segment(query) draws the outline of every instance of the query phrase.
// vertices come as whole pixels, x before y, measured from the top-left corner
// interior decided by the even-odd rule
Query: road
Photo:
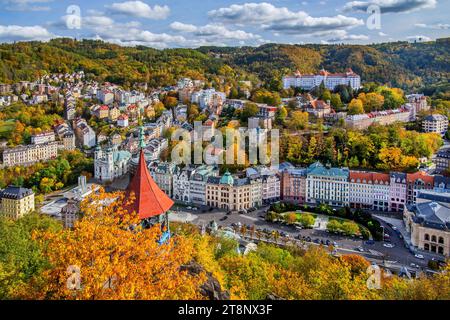
[[[384,247],[384,241],[376,241],[371,245],[367,244],[364,240],[358,238],[354,238],[331,234],[326,231],[310,229],[297,230],[295,227],[276,223],[267,222],[263,217],[268,207],[264,207],[252,212],[245,214],[236,214],[226,215],[226,213],[217,209],[210,212],[193,211],[180,208],[181,212],[189,212],[197,218],[191,222],[200,225],[205,225],[214,220],[220,227],[227,227],[238,223],[249,226],[254,225],[256,229],[283,232],[293,238],[304,237],[310,237],[312,241],[316,240],[326,242],[327,240],[337,243],[340,253],[352,253],[364,256],[370,260],[379,262],[388,261],[398,268],[402,266],[406,266],[410,269],[416,269],[411,267],[411,263],[417,265],[421,268],[427,268],[428,259],[418,259],[407,249],[402,239],[398,235],[386,222],[379,220],[382,225],[385,229],[385,233],[389,235],[389,243],[394,244],[393,248]],[[363,248],[363,252],[359,251],[358,248]],[[226,220],[222,219],[227,216]]]

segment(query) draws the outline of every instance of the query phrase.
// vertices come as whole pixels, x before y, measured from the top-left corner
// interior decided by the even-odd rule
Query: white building
[[[33,145],[19,146],[14,148],[10,148],[3,151],[3,165],[7,167],[11,166],[20,165],[28,165],[40,161],[44,161],[56,158],[58,150],[58,142],[49,142],[47,143],[37,144]]]
[[[425,117],[425,118],[422,123],[422,128],[424,132],[433,133],[438,133],[442,135],[443,135],[447,132],[448,128],[448,119],[446,116],[439,114],[435,114]]]
[[[129,164],[131,157],[131,153],[127,151],[120,151],[115,147],[109,147],[105,150],[102,150],[99,145],[95,152],[94,168],[95,178],[103,182],[110,182],[128,173],[129,168]]]
[[[293,75],[283,77],[283,85],[285,90],[292,87],[297,87],[301,88],[305,90],[309,90],[320,85],[323,82],[326,88],[333,91],[335,87],[339,85],[346,85],[350,86],[354,89],[359,89],[361,86],[361,81],[360,76],[355,73],[349,68],[345,73],[330,73],[322,69],[319,73],[314,75],[310,74],[303,75],[298,71]]]
[[[55,136],[54,132],[50,131],[46,132],[43,132],[39,134],[32,135],[31,138],[31,143],[34,144],[41,144],[55,141]]]
[[[190,195],[190,177],[194,170],[193,168],[187,167],[182,169],[178,166],[173,175],[173,200],[178,202],[189,203],[191,202]]]
[[[75,120],[75,132],[76,138],[77,138],[80,145],[90,148],[95,147],[96,143],[96,136],[95,132],[87,123],[85,119],[81,118]]]
[[[97,99],[103,104],[108,105],[113,103],[114,101],[114,96],[113,92],[107,89],[99,89],[97,92]]]
[[[202,90],[192,93],[191,98],[191,103],[195,103],[199,105],[200,109],[202,109],[221,106],[225,103],[226,98],[226,94],[222,92],[219,92],[214,89],[209,89],[205,90]]]
[[[347,168],[327,168],[320,163],[318,161],[307,168],[307,177],[306,181],[307,185],[306,202],[312,204],[327,204],[331,206],[349,206],[349,181],[348,183],[349,171]]]
[[[124,128],[129,126],[129,119],[127,115],[125,114],[123,114],[119,116],[117,120],[117,124],[119,127],[123,127]]]

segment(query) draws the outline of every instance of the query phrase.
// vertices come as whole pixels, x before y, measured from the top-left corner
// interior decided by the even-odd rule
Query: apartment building
[[[422,128],[424,132],[433,133],[437,133],[443,135],[447,132],[448,128],[448,119],[446,116],[439,114],[434,114],[426,117],[424,119],[422,123]]]
[[[29,213],[33,212],[35,209],[35,205],[34,192],[30,189],[14,186],[9,186],[0,192],[0,210],[2,215],[12,219],[18,219]]]
[[[323,203],[332,206],[338,206],[342,207],[349,206],[349,184],[348,180],[349,176],[349,170],[346,168],[332,168],[328,166],[326,167],[320,163],[318,161],[307,168],[307,177],[306,181],[307,185],[306,202],[312,204],[319,204]]]
[[[49,143],[44,143],[32,145],[20,146],[14,148],[10,148],[3,151],[3,164],[7,167],[17,165],[29,165],[36,162],[48,160],[53,159],[57,157],[58,149],[58,142],[47,142]]]

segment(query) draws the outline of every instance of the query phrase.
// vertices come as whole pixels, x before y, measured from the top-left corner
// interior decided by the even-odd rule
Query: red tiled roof
[[[135,212],[139,215],[140,219],[144,219],[160,215],[165,213],[172,207],[174,203],[158,186],[151,177],[146,164],[143,150],[141,150],[138,168],[126,191],[125,201],[128,201],[129,197],[134,193],[135,201],[124,208],[130,213]]]
[[[429,175],[426,173],[422,171],[418,171],[420,172],[412,173],[408,173],[407,176],[407,182],[412,183],[414,183],[416,180],[421,179],[425,182],[430,184],[433,185],[434,181],[434,177]]]

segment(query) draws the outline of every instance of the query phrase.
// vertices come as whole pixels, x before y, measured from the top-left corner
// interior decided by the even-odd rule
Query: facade
[[[194,168],[188,167],[181,169],[178,166],[173,174],[173,198],[176,202],[189,203],[191,202],[190,193],[190,179],[192,172],[193,174]],[[205,187],[203,185],[203,192]]]
[[[281,198],[285,201],[296,204],[304,204],[306,201],[306,192],[307,194],[306,186],[306,182],[307,170],[303,168],[288,168],[282,171],[281,180]]]
[[[262,193],[262,203],[267,204],[275,202],[280,200],[281,198],[281,182],[280,175],[276,174],[263,174],[261,175]]]
[[[436,166],[436,172],[438,173],[442,173],[450,169],[450,148],[446,148],[448,149],[443,149],[439,151],[433,159],[433,161]]]
[[[252,206],[252,186],[249,178],[233,178],[229,172],[227,172],[221,177],[209,177],[206,184],[206,204],[209,206],[227,210],[230,211],[240,211],[248,209]]]
[[[73,200],[74,199],[69,199],[67,205],[62,208],[61,211],[61,217],[63,224],[64,228],[73,228],[75,221],[77,221],[79,216],[80,209],[78,204],[77,201]]]
[[[310,90],[313,88],[319,86],[323,82],[326,88],[333,91],[335,87],[339,85],[346,85],[350,86],[354,89],[359,89],[361,86],[361,81],[360,76],[355,73],[349,68],[345,73],[330,73],[323,69],[317,74],[307,74],[303,75],[298,71],[293,75],[283,77],[283,86],[285,90],[292,87],[297,87],[301,88],[305,90]]]
[[[13,148],[7,149],[3,151],[3,164],[7,167],[17,165],[28,165],[39,161],[43,161],[53,159],[57,157],[58,147],[58,142],[51,142],[49,143],[45,143],[33,145],[20,146]]]
[[[109,147],[103,150],[98,146],[95,152],[94,168],[94,172],[95,178],[103,182],[110,182],[120,177],[121,177],[129,172],[129,166],[131,158],[131,153],[127,151],[120,151],[115,147]]]
[[[165,192],[169,197],[173,198],[173,176],[176,168],[174,163],[168,162],[162,162],[156,163],[149,166],[150,174],[161,190]]]
[[[390,175],[385,173],[373,173],[373,205],[372,209],[376,211],[381,211],[385,212],[389,210],[389,206],[390,184]]]
[[[126,114],[124,114],[120,115],[117,119],[117,125],[120,127],[124,127],[122,128],[128,127],[129,124],[128,117]]]
[[[207,182],[210,177],[217,177],[219,174],[219,169],[215,166],[207,165],[203,165],[195,169],[196,170],[191,173],[189,183],[190,181],[189,188],[189,196],[190,202],[200,205],[207,205],[206,188]]]
[[[0,192],[0,206],[1,214],[9,218],[14,219],[18,219],[29,213],[33,212],[35,208],[34,192],[30,189],[23,188],[14,186],[9,186]]]
[[[389,210],[395,212],[403,212],[406,207],[406,200],[407,178],[405,173],[396,172],[392,172],[390,175]]]
[[[406,229],[411,235],[411,244],[416,248],[433,253],[437,253],[446,257],[450,257],[450,204],[447,202],[427,201],[423,201],[406,210],[403,216]]]
[[[349,170],[346,168],[328,168],[317,162],[307,168],[307,177],[306,181],[307,185],[306,202],[310,204],[327,204],[331,206],[337,206],[342,207],[349,206],[349,184],[348,180],[349,176]]]
[[[46,132],[44,132],[39,134],[33,135],[31,137],[31,143],[34,144],[41,144],[45,143],[54,142],[55,140],[55,136],[54,132],[50,131]]]
[[[396,122],[408,122],[412,120],[412,109],[405,106],[401,108],[397,109],[380,111],[376,111],[365,114],[350,115],[345,118],[346,125],[353,129],[357,129],[362,130],[366,129],[373,124],[386,125],[392,124]]]
[[[74,123],[75,134],[79,144],[82,146],[86,147],[91,148],[96,146],[96,136],[95,132],[87,123],[85,119],[81,118],[75,120]]]
[[[349,196],[350,208],[372,209],[374,202],[374,180],[373,173],[369,172],[357,171],[353,171],[351,170],[349,174]]]
[[[424,132],[435,133],[437,133],[443,135],[447,132],[448,128],[448,119],[446,116],[439,114],[434,114],[426,117],[424,119],[422,123],[422,128]]]
[[[424,189],[427,190],[434,190],[434,177],[422,171],[410,174],[407,174],[407,188],[406,201],[407,205],[411,205],[416,203],[417,197],[419,192]]]

